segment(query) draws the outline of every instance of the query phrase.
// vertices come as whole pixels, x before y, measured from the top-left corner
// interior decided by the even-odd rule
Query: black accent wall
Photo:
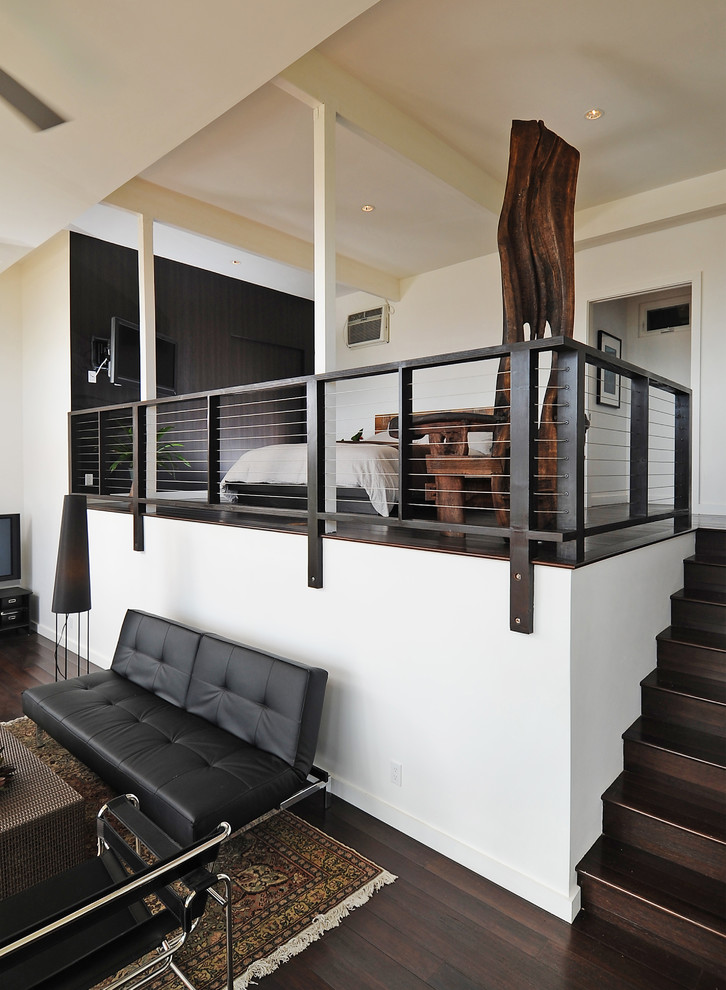
[[[278,380],[314,372],[314,314],[312,301],[157,257],[155,261],[156,332],[176,341],[176,392],[180,394],[226,388],[236,385]],[[139,323],[137,251],[72,232],[70,236],[71,374],[72,409],[81,409],[139,400],[139,388],[112,386],[105,371],[100,373],[95,384],[88,382],[88,371],[93,368],[93,338],[108,339],[113,316]]]

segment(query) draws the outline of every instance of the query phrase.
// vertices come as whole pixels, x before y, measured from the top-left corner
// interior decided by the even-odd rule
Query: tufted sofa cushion
[[[276,755],[299,770],[303,776],[308,772],[314,756],[314,749],[304,737],[305,717],[319,723],[320,710],[311,713],[307,708],[316,696],[322,701],[322,693],[311,690],[311,685],[325,673],[317,668],[305,667],[259,651],[204,635],[198,649],[185,706],[187,711],[199,715],[259,749]]]
[[[183,707],[188,689],[192,670],[201,636],[199,632],[163,619],[136,611],[129,610],[123,622],[111,669],[154,694],[178,706]]]

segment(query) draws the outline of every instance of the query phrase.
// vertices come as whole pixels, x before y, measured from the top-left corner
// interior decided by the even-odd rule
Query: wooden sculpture
[[[572,336],[574,319],[574,203],[580,153],[538,121],[516,121],[512,121],[508,175],[498,229],[498,240],[502,277],[503,307],[503,344],[509,344],[544,337],[548,325],[553,336]],[[557,441],[557,366],[554,354],[537,433],[537,468],[538,484],[537,525],[542,528],[552,525],[556,507]],[[510,447],[510,358],[500,360],[495,407],[501,422],[494,430],[492,455],[502,466],[508,463]],[[509,471],[505,470],[492,477],[492,489],[499,525],[509,526]]]

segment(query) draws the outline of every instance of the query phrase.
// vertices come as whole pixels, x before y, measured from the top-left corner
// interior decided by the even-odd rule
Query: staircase
[[[624,734],[624,771],[603,796],[603,834],[577,867],[583,908],[574,925],[654,969],[655,986],[680,986],[708,990],[726,987],[726,530],[698,529],[695,555],[684,561],[685,588],[671,597],[671,625],[657,636],[657,668],[642,681],[642,715]]]

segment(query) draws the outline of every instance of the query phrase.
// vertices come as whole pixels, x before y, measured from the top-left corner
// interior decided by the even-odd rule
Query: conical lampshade
[[[69,614],[89,611],[91,607],[89,557],[87,521],[87,501],[85,495],[69,494],[64,497],[64,501],[53,597],[51,609],[54,613],[62,613]]]

